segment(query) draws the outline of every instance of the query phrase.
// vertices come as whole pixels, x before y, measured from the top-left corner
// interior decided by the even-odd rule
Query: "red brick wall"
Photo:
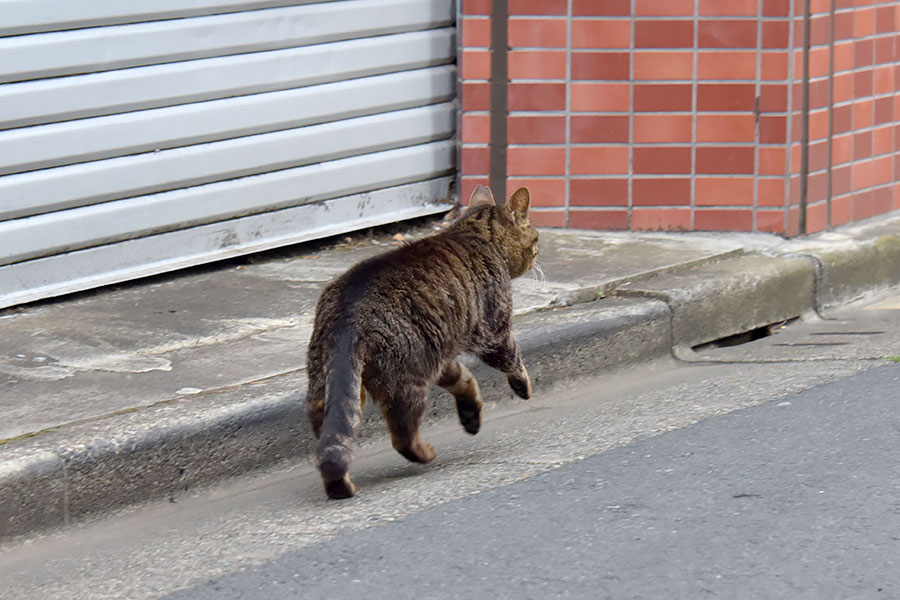
[[[899,209],[900,95],[894,90],[900,56],[900,1],[834,0],[834,19],[831,0],[810,0],[809,103],[809,144],[804,146],[804,0],[509,0],[507,191],[526,184],[533,190],[534,220],[541,225],[614,230],[709,230],[766,231],[792,235],[802,232],[801,198],[805,180],[807,233]],[[464,200],[476,183],[487,183],[489,171],[490,0],[461,0],[461,189]]]

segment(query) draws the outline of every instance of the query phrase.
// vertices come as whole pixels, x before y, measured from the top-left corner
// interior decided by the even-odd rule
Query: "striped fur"
[[[319,440],[316,459],[329,498],[346,498],[356,493],[347,473],[352,457],[352,442],[366,390],[381,409],[387,422],[395,449],[411,461],[427,463],[436,456],[432,447],[419,438],[419,427],[427,404],[427,387],[435,382],[454,395],[461,423],[470,434],[479,432],[482,400],[476,379],[455,357],[468,351],[507,375],[510,386],[520,397],[530,397],[532,387],[511,330],[512,299],[510,281],[530,269],[537,254],[538,233],[528,220],[529,194],[524,187],[515,192],[506,206],[495,206],[490,190],[480,185],[473,193],[467,214],[441,233],[359,263],[328,285],[319,299],[308,356],[309,389],[308,417]]]

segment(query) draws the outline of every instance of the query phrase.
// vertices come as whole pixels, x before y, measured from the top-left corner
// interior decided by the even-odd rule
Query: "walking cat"
[[[472,192],[467,213],[443,232],[358,263],[327,286],[318,301],[313,332],[308,351],[308,417],[318,441],[316,460],[328,497],[335,499],[352,497],[357,490],[348,475],[354,433],[368,391],[385,416],[395,450],[412,462],[429,463],[435,456],[434,448],[419,437],[419,429],[426,406],[428,386],[434,382],[454,395],[460,422],[467,432],[474,435],[480,430],[482,401],[477,381],[456,357],[463,352],[472,352],[488,365],[506,374],[513,392],[526,400],[532,393],[531,383],[511,330],[512,298],[510,281],[532,268],[538,252],[538,233],[527,217],[531,199],[527,188],[518,188],[505,206],[497,206],[489,188],[480,185]]]

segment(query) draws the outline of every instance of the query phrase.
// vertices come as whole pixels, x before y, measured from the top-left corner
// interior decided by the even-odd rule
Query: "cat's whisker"
[[[547,278],[542,268],[539,263],[535,262],[534,263],[531,270],[532,277],[535,282],[539,284],[543,285],[547,283]]]

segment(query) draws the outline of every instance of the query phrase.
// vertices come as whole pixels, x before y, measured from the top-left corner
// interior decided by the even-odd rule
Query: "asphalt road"
[[[477,437],[466,436],[456,423],[430,424],[426,437],[440,453],[432,466],[408,465],[381,439],[362,446],[352,471],[361,493],[350,501],[326,502],[312,465],[297,465],[109,517],[74,528],[0,547],[0,598],[257,599],[288,598],[791,598],[900,598],[900,365],[878,357],[900,356],[900,310],[866,311],[858,308],[837,315],[836,320],[801,323],[752,344],[704,352],[691,363],[667,361],[572,385],[505,409],[487,405],[484,428]]]
[[[213,580],[166,597],[172,599],[277,598],[727,598],[899,598],[900,589],[900,366],[889,366],[822,386],[778,402],[742,410],[575,462],[516,483],[433,507],[399,521],[311,546],[251,569]]]

